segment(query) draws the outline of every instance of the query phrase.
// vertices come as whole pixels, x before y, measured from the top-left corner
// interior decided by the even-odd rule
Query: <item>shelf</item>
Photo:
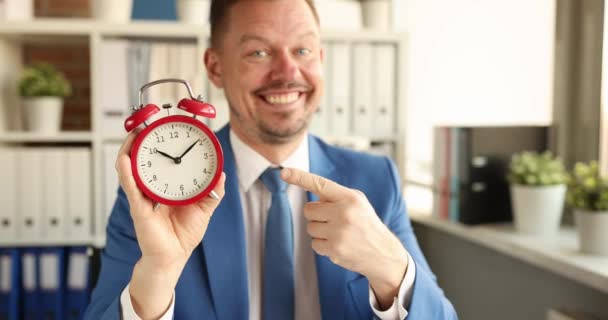
[[[52,247],[63,246],[87,246],[92,245],[93,241],[90,237],[85,238],[63,239],[54,239],[50,238],[44,239],[0,239],[0,248],[3,247],[47,247],[54,246]]]
[[[443,220],[427,215],[413,213],[410,217],[415,222],[472,242],[478,245],[489,248],[528,263],[542,269],[552,272],[608,294],[608,257],[594,256],[581,253],[578,249],[578,241],[576,231],[571,227],[566,227],[561,229],[558,236],[554,238],[541,238],[533,236],[523,235],[516,233],[512,224],[505,224],[470,226]]]
[[[0,35],[17,36],[53,35],[62,36],[88,36],[94,34],[112,37],[166,37],[189,38],[196,39],[200,36],[209,36],[209,27],[205,26],[180,23],[175,21],[161,20],[136,20],[124,24],[100,22],[93,19],[75,18],[37,18],[31,21],[13,22],[4,22],[0,24]],[[398,42],[403,39],[402,35],[395,32],[379,31],[364,29],[360,30],[321,30],[323,40],[336,41]]]
[[[170,21],[135,21],[125,24],[115,24],[96,21],[92,19],[72,18],[37,18],[31,21],[15,22],[5,22],[0,25],[0,34],[13,35],[58,35],[87,36],[96,33],[103,35],[114,36],[140,36],[161,37],[165,36],[178,37],[189,37],[194,39],[203,34],[209,33],[204,28],[190,25],[182,24]]]
[[[71,131],[61,132],[54,135],[42,133],[28,132],[9,132],[0,132],[0,142],[20,143],[31,142],[43,142],[66,143],[82,142],[85,143],[93,141],[91,132],[85,131]]]

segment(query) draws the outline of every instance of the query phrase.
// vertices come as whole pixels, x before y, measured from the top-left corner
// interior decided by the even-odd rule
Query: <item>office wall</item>
[[[548,308],[555,307],[567,307],[578,308],[594,314],[601,319],[608,319],[608,295],[575,282],[470,242],[420,224],[414,223],[414,229],[421,247],[431,267],[437,276],[440,285],[457,310],[460,319],[473,320],[509,320],[513,319],[526,320],[543,320]]]
[[[432,184],[432,173],[433,127],[437,125],[486,125],[531,124],[545,125],[552,123],[556,0],[531,1],[525,0],[504,1],[500,0],[403,0],[395,2],[395,29],[408,33],[406,104],[407,108],[406,139],[406,179],[411,183],[406,188],[406,194],[410,208],[420,211],[432,210],[432,195],[429,188],[419,186]]]

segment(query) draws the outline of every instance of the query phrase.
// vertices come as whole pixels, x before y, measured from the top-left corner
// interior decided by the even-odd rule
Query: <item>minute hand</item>
[[[181,159],[183,157],[197,144],[200,139],[197,139],[194,143],[187,148],[179,158]]]

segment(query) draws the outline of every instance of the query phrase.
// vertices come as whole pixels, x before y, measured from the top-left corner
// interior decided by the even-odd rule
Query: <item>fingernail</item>
[[[288,168],[283,168],[281,171],[281,175],[283,179],[288,179],[291,174],[291,170]]]

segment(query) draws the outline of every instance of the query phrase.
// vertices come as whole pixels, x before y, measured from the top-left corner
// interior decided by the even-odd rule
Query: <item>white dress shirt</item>
[[[248,146],[231,131],[230,135],[231,143],[235,158],[239,183],[239,190],[244,222],[245,236],[247,247],[247,262],[249,297],[249,320],[262,320],[262,287],[265,225],[267,212],[270,207],[271,195],[259,178],[264,171],[273,164]],[[321,319],[320,305],[315,260],[310,237],[306,231],[307,222],[303,214],[303,207],[307,200],[307,195],[305,191],[298,187],[289,184],[287,191],[293,216],[294,237],[295,279],[295,320],[311,320]],[[369,302],[374,312],[382,320],[403,319],[408,315],[405,307],[410,303],[415,274],[415,265],[408,253],[409,263],[397,297],[393,299],[393,304],[387,311],[379,311],[376,298],[371,288],[369,290]],[[309,172],[309,164],[308,139],[304,138],[299,146],[281,165],[285,167],[290,167]],[[120,298],[122,311],[122,318],[126,320],[136,320],[140,319],[133,310],[128,285],[123,291]],[[169,320],[173,318],[174,308],[174,300],[168,309],[160,320]]]

